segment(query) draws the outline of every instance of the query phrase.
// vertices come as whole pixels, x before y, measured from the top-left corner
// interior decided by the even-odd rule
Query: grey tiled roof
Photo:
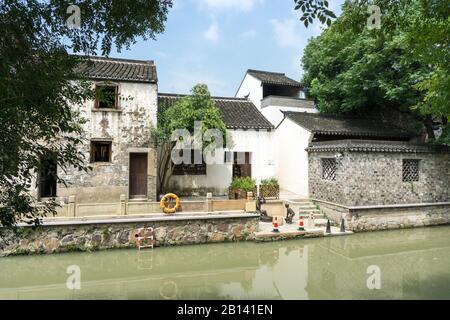
[[[338,140],[334,141],[312,142],[306,150],[309,152],[335,152],[339,151],[362,152],[393,152],[416,153],[424,153],[437,152],[450,153],[450,148],[442,147],[439,148],[426,145],[414,144],[402,141],[387,141],[365,140]]]
[[[284,85],[298,87],[302,87],[301,83],[298,82],[288,77],[283,73],[270,72],[266,71],[254,70],[250,69],[246,72],[260,80],[264,84],[280,85]]]
[[[237,98],[215,97],[211,97],[220,111],[224,122],[228,129],[273,129],[274,127],[259,111],[251,102],[246,99]],[[187,95],[173,94],[168,94],[160,93],[158,96],[158,106],[163,104],[170,107],[178,100]]]
[[[406,130],[384,122],[378,119],[367,119],[343,117],[313,113],[283,111],[285,116],[304,128],[316,134],[337,135],[357,136],[366,137],[399,138],[409,138],[415,135]]]
[[[83,59],[74,70],[78,72],[89,79],[98,80],[124,81],[131,82],[136,82],[157,83],[157,78],[156,67],[153,61],[134,60],[100,57],[89,57],[79,57]]]

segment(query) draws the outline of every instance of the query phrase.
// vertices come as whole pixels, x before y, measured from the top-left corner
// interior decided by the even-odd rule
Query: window
[[[101,109],[118,109],[118,85],[96,85],[95,92],[95,101],[94,108]]]
[[[112,146],[112,142],[110,141],[94,141],[92,142],[91,143],[91,162],[111,162]]]
[[[322,165],[322,179],[327,180],[332,180],[332,181],[336,180],[337,162],[335,158],[323,158],[321,159]]]
[[[403,182],[412,182],[419,181],[419,166],[420,160],[418,159],[403,159],[403,163],[402,178]]]
[[[57,166],[55,158],[49,158],[42,161],[41,162],[40,174],[39,181],[39,194],[41,198],[56,197],[57,193]]]
[[[190,164],[184,164],[175,165],[173,172],[173,175],[206,175],[206,164],[203,159],[202,150],[191,150],[191,155]],[[195,155],[197,152],[197,157],[201,157],[203,163],[199,164],[194,164]]]

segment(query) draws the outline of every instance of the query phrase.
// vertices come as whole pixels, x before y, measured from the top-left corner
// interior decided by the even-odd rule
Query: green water
[[[76,253],[53,255],[0,258],[0,299],[230,299],[450,299],[450,226],[358,234],[346,236],[267,243],[240,243],[158,248],[140,253],[136,250],[115,250],[91,253]],[[67,269],[72,264],[80,267],[81,290],[69,290],[66,285]],[[367,279],[379,275],[366,272],[370,266],[378,267],[381,289],[368,289]]]

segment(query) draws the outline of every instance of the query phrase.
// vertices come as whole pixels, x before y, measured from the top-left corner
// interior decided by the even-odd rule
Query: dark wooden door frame
[[[144,197],[148,197],[148,185],[147,181],[148,177],[148,153],[144,152],[130,152],[129,155],[129,199]],[[137,163],[132,161],[134,155],[136,160],[139,157],[144,157],[141,163]],[[142,194],[138,194],[135,192],[140,190],[146,191]],[[132,172],[137,169],[138,170],[144,171],[140,173],[138,172]],[[136,185],[140,181],[141,185]],[[141,174],[141,177],[137,176]],[[137,165],[137,168],[134,167]]]

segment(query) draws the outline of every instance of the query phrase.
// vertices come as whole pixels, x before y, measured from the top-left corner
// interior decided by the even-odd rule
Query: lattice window
[[[335,158],[323,158],[321,159],[322,163],[322,179],[327,180],[332,180],[332,181],[336,180],[337,162]]]
[[[420,160],[418,159],[403,159],[403,165],[402,178],[403,182],[410,182],[419,181],[419,168]]]

